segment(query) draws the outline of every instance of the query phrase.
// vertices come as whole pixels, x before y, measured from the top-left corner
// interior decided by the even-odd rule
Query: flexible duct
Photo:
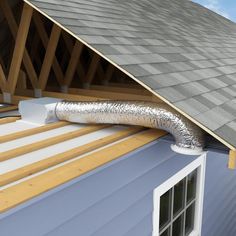
[[[164,104],[138,101],[107,101],[85,102],[74,102],[62,101],[57,103],[55,110],[55,114],[59,120],[64,120],[79,123],[105,123],[114,124],[137,125],[152,128],[156,128],[164,130],[172,134],[175,138],[176,144],[172,145],[172,149],[177,152],[192,155],[199,154],[203,151],[204,142],[203,133],[201,129],[186,118],[175,111],[175,110]]]

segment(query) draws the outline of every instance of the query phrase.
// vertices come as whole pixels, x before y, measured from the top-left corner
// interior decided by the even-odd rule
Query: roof
[[[0,142],[0,213],[8,210],[28,200],[80,176],[141,147],[165,135],[165,131],[147,129],[140,127],[117,126],[107,125],[80,125],[62,121],[40,126],[35,124],[23,122],[19,117],[0,118],[0,127],[1,131]],[[3,107],[0,112],[3,117],[5,112]]]
[[[24,0],[48,17],[122,70],[139,83],[213,135],[231,148],[236,148],[236,24],[205,8],[188,0],[129,0],[123,1],[109,0],[105,1],[99,0],[88,1],[84,0],[72,0],[68,1],[58,0]]]

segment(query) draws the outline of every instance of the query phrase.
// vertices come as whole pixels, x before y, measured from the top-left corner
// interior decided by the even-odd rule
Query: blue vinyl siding
[[[12,210],[0,216],[0,235],[7,236],[74,236],[111,236],[150,236],[152,232],[152,218],[153,204],[152,195],[155,188],[191,162],[196,157],[188,157],[176,154],[170,150],[170,141],[160,140],[150,144],[111,163],[70,182],[19,206]]]
[[[215,151],[209,151],[207,157],[206,171],[205,190],[203,212],[202,236],[236,236],[236,170],[230,170],[227,168],[228,154],[213,152]]]
[[[5,213],[0,215],[0,236],[111,236],[151,236],[152,232],[153,190],[162,183],[195,159],[195,157],[179,155],[170,150],[170,145],[171,141],[165,140],[159,140],[148,145],[83,176],[80,177],[29,201]],[[219,153],[213,151],[209,151],[207,157],[206,175],[203,216],[202,236],[232,236],[236,235],[236,171],[227,169],[227,154]]]

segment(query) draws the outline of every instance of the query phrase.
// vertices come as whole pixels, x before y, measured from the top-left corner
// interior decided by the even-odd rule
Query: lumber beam
[[[47,125],[40,126],[38,127],[12,133],[6,135],[0,136],[0,143],[8,142],[11,141],[22,138],[24,137],[33,135],[48,131],[54,129],[63,127],[70,124],[69,122],[63,121],[58,121],[58,122],[46,124]]]
[[[67,50],[70,54],[72,54],[73,48],[73,41],[70,35],[69,36],[66,32],[62,32],[62,36],[66,46]],[[85,77],[86,73],[85,75],[85,71],[81,63],[79,63],[78,62],[76,71],[79,76],[81,79]]]
[[[4,72],[8,71],[6,69],[6,67],[1,55],[0,56],[0,64]]]
[[[4,118],[0,118],[0,125],[5,124],[12,123],[20,119],[20,117],[6,117]]]
[[[94,53],[92,57],[92,59],[88,68],[88,70],[85,77],[84,76],[83,81],[85,85],[85,87],[90,85],[93,80],[101,59],[101,58],[98,54]]]
[[[14,207],[54,188],[78,177],[95,169],[119,158],[161,137],[167,133],[157,130],[148,130],[143,132],[136,134],[126,139],[112,145],[104,148],[93,153],[87,155],[79,159],[63,165],[56,168],[47,172],[31,178],[22,182],[7,188],[1,191],[0,200],[0,214]]]
[[[17,24],[11,8],[10,7],[7,0],[1,0],[0,3],[0,8],[1,8],[4,15],[9,26],[10,31],[12,35],[16,42],[17,33],[18,29],[18,25]],[[28,52],[27,49],[24,49],[23,59],[23,63],[24,65],[29,78],[34,88],[36,86],[38,78],[32,62]]]
[[[5,92],[6,80],[6,79],[1,63],[0,66],[0,84],[1,90]]]
[[[153,96],[151,95],[153,94],[141,94],[143,93],[138,94],[123,92],[117,92],[109,91],[109,86],[108,89],[104,91],[101,90],[87,89],[70,88],[68,89],[68,93],[73,94],[78,94],[81,96],[89,96],[98,98],[102,99],[111,100],[130,100],[147,101],[151,102],[151,101],[160,103],[159,102],[161,101],[159,99]]]
[[[23,178],[39,172],[64,162],[85,154],[120,140],[137,133],[144,130],[144,128],[142,127],[128,127],[127,129],[123,130],[120,131],[114,134],[112,134],[108,136],[91,142],[75,148],[69,150],[59,154],[54,155],[42,160],[12,171],[5,174],[1,175],[0,182],[0,186],[3,186],[11,183],[12,182],[19,180]]]
[[[230,150],[229,154],[228,167],[230,169],[236,169],[236,150]]]
[[[18,110],[18,106],[17,106],[12,105],[8,106],[0,108],[0,113],[6,112],[9,111]]]
[[[0,162],[16,157],[20,155],[23,155],[30,152],[36,151],[40,149],[44,148],[63,142],[68,140],[73,139],[86,134],[97,131],[101,129],[106,128],[110,126],[111,125],[95,125],[87,126],[83,128],[64,134],[62,134],[52,137],[39,141],[33,143],[18,147],[14,149],[3,152],[0,152]]]
[[[127,93],[139,95],[151,95],[151,93],[147,90],[143,88],[139,89],[139,88],[124,87],[114,86],[110,86],[110,84],[106,86],[102,85],[91,85],[91,89],[95,90],[104,91],[108,91],[116,93]]]
[[[52,29],[49,41],[47,47],[46,52],[41,70],[39,77],[39,89],[40,89],[44,90],[46,86],[51,68],[52,66],[55,55],[56,50],[60,36],[61,32],[61,28],[55,24],[54,24],[52,28]]]
[[[20,70],[19,75],[17,82],[17,87],[16,85],[17,89],[25,89],[27,88],[26,77],[26,73],[22,70]]]
[[[76,41],[76,42],[73,49],[69,63],[65,74],[64,83],[66,85],[69,87],[71,83],[75,73],[83,48],[83,44],[78,41]]]
[[[49,38],[44,26],[42,19],[39,14],[33,14],[33,20],[34,22],[40,38],[41,38],[43,46],[47,51],[47,46],[49,42]],[[57,56],[54,56],[52,66],[52,68],[56,76],[56,78],[59,84],[62,85],[63,85],[63,83],[64,75],[59,63],[56,57]]]
[[[13,54],[13,56],[10,68],[7,85],[8,93],[9,91],[12,95],[14,93],[18,78],[23,57],[24,52],[27,38],[30,25],[33,11],[33,8],[27,4],[24,4],[20,23],[18,31],[16,38],[16,42]]]

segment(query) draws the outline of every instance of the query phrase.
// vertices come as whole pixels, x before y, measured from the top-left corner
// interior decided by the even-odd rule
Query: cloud
[[[222,9],[222,8],[218,0],[207,0],[207,3],[203,6],[225,17],[226,18],[230,19],[230,15]]]

